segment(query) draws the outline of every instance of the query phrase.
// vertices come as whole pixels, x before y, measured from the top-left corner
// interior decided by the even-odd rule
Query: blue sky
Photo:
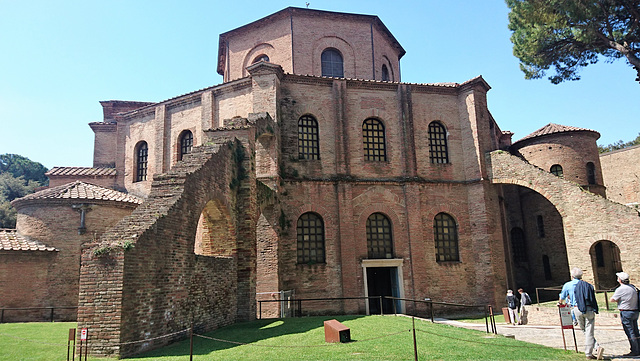
[[[92,166],[93,134],[87,123],[102,120],[101,100],[159,101],[221,83],[221,76],[216,73],[218,35],[290,6],[305,7],[305,1],[137,1],[58,1],[42,0],[26,1],[0,0],[0,154],[11,153],[23,155],[46,166]],[[630,141],[640,133],[640,84],[634,81],[635,73],[622,59],[608,65],[604,61],[581,70],[582,80],[554,85],[546,79],[525,80],[513,55],[507,27],[508,8],[502,0],[346,1],[308,0],[312,9],[378,15],[408,53],[401,59],[401,75],[404,82],[428,83],[439,82],[463,82],[481,74],[492,87],[488,94],[488,106],[501,129],[513,131],[515,141],[549,123],[555,123],[593,129],[600,132],[599,144],[606,145],[619,140]]]

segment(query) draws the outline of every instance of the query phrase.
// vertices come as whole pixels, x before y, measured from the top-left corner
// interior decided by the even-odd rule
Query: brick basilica
[[[551,123],[514,143],[511,132],[501,130],[487,107],[488,83],[480,76],[461,83],[402,83],[399,61],[406,52],[377,16],[332,12],[290,7],[220,35],[217,68],[224,83],[155,103],[111,100],[101,102],[105,119],[89,124],[95,134],[93,167],[56,167],[49,171],[50,187],[12,202],[18,213],[16,230],[0,230],[0,307],[79,307],[61,312],[92,331],[92,351],[99,355],[127,356],[171,342],[181,336],[138,343],[194,326],[204,331],[256,317],[257,300],[284,297],[306,298],[386,296],[502,306],[506,288],[558,286],[569,279],[569,267],[583,267],[586,278],[600,290],[615,286],[615,272],[622,270],[640,277],[638,262],[640,219],[636,206],[640,201],[640,147],[599,155],[596,142],[600,134],[593,130]],[[357,300],[315,304],[312,313],[380,313],[380,305]],[[382,310],[412,311],[412,302],[387,302]],[[273,304],[262,311],[272,316],[285,315],[285,310]],[[14,320],[34,317],[15,313]]]

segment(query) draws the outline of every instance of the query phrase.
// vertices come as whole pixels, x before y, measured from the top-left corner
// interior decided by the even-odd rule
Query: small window
[[[596,180],[595,167],[594,163],[590,162],[588,162],[586,166],[587,168],[587,174],[588,184],[593,185],[591,184],[596,184]]]
[[[380,80],[385,81],[390,81],[390,78],[388,69],[386,65],[384,63],[382,66],[381,77],[383,78]]]
[[[303,115],[298,122],[298,158],[301,159],[316,160],[320,159],[319,154],[319,146],[318,123],[314,117],[309,115]]]
[[[561,165],[556,164],[551,166],[550,171],[553,174],[559,177],[563,177],[563,169]]]
[[[537,227],[538,235],[540,238],[544,238],[545,236],[545,230],[543,217],[542,215],[538,215],[536,219],[537,221]]]
[[[137,144],[135,148],[136,158],[136,167],[135,182],[145,181],[147,180],[148,162],[148,144],[144,141],[142,141]]]
[[[343,60],[342,56],[338,50],[331,48],[322,51],[321,58],[322,76],[333,77],[337,77],[341,78],[344,77],[343,64]]]
[[[179,137],[180,143],[179,160],[182,160],[184,155],[191,153],[193,145],[193,135],[191,131],[188,130],[184,130]]]
[[[434,219],[434,236],[436,252],[436,262],[455,261],[459,261],[458,235],[456,222],[451,216],[445,213],[438,213]]]
[[[430,123],[428,128],[429,152],[431,163],[436,164],[442,164],[449,163],[448,158],[447,136],[445,127],[440,123],[435,121]]]
[[[325,263],[325,243],[324,226],[322,218],[318,215],[314,213],[306,213],[301,215],[297,222],[297,262],[300,264],[304,264]]]
[[[547,255],[543,255],[542,257],[545,280],[552,280],[552,278],[551,267],[549,258]]]
[[[511,230],[511,239],[513,258],[515,262],[527,262],[527,256],[525,238],[524,232],[520,227],[516,227]]]
[[[393,258],[393,250],[391,226],[389,219],[381,213],[374,213],[367,218],[366,230],[368,253],[368,258],[373,259],[388,259]]]
[[[252,64],[254,64],[262,61],[267,62],[269,62],[269,57],[267,55],[263,54],[258,56],[253,60]]]
[[[363,126],[363,135],[364,157],[366,161],[386,161],[385,134],[385,129],[383,124],[380,120],[369,118],[364,121]]]

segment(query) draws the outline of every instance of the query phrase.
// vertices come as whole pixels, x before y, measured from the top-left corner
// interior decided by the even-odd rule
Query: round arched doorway
[[[602,240],[593,244],[590,250],[590,254],[592,265],[594,272],[595,283],[596,289],[602,290],[615,288],[617,285],[616,272],[622,271],[622,268],[620,260],[620,248],[614,243],[607,240]]]

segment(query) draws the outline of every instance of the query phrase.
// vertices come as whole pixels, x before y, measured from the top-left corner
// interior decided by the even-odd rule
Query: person
[[[587,282],[582,280],[583,273],[582,269],[576,267],[571,270],[572,280],[564,284],[560,296],[560,303],[569,302],[578,325],[585,335],[585,355],[587,359],[595,359],[599,358],[592,353],[597,349],[597,354],[601,355],[605,349],[598,347],[594,334],[595,316],[598,312],[598,307],[593,286]]]
[[[504,320],[507,322],[513,324],[511,325],[516,325],[518,321],[517,320],[516,314],[517,304],[517,299],[513,293],[513,291],[509,289],[507,292],[506,299],[508,307],[509,319],[510,320]]]
[[[530,296],[521,288],[519,288],[518,291],[520,295],[520,301],[519,320],[520,318],[519,324],[524,325],[528,323],[527,315],[528,311],[526,306],[532,304],[532,302]]]
[[[640,344],[638,326],[638,318],[639,314],[638,303],[638,293],[635,287],[629,283],[629,275],[624,272],[615,273],[619,284],[610,300],[610,301],[618,303],[618,308],[620,312],[620,317],[625,333],[629,340],[631,351],[630,353],[623,355],[626,356],[640,356]]]

